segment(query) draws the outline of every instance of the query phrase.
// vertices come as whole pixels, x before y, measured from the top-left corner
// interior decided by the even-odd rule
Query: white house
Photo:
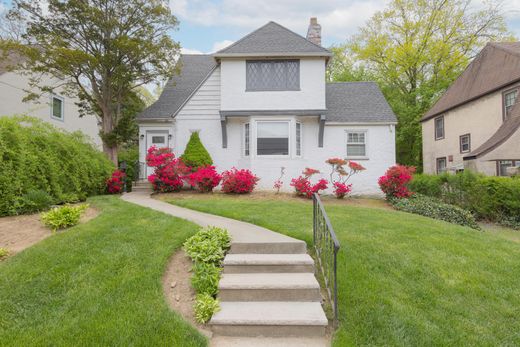
[[[98,120],[93,116],[80,117],[76,103],[77,99],[68,97],[60,93],[43,95],[39,100],[24,102],[23,100],[27,93],[26,91],[31,89],[30,84],[30,76],[14,71],[10,69],[16,61],[16,57],[12,54],[5,57],[0,57],[0,116],[27,115],[39,118],[58,127],[70,132],[80,131],[87,135],[97,147],[101,148],[102,142],[99,133]],[[49,77],[44,77],[41,82],[50,85],[58,85]]]
[[[342,157],[359,162],[368,169],[352,179],[354,194],[378,194],[377,180],[395,161],[395,132],[396,118],[376,83],[370,82],[340,83],[325,83],[326,65],[332,57],[331,52],[321,46],[321,26],[312,17],[307,39],[274,22],[270,22],[224,49],[209,55],[181,55],[181,72],[169,81],[159,99],[138,116],[140,132],[140,161],[144,163],[147,149],[153,145],[172,148],[176,155],[182,154],[192,132],[198,131],[219,172],[233,167],[251,169],[260,179],[258,188],[271,190],[280,173],[281,167],[285,167],[284,190],[290,190],[290,180],[300,175],[306,167],[319,169],[323,178],[329,178],[330,167],[324,161],[331,157]],[[145,168],[142,177],[151,173],[151,168]]]

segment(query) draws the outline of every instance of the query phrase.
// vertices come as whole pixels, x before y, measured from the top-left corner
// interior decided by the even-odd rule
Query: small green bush
[[[0,247],[0,260],[2,260],[8,256],[10,252],[7,249],[3,248]]]
[[[220,264],[220,263],[224,257],[225,251],[230,245],[231,239],[229,233],[223,229],[215,227],[207,227],[199,231],[184,242],[184,250],[193,261],[197,263],[200,262],[207,263]]]
[[[208,294],[198,294],[196,297],[196,301],[194,305],[195,319],[198,323],[203,324],[210,320],[214,313],[218,312],[220,309],[219,301]]]
[[[190,137],[189,141],[184,152],[181,157],[182,161],[188,166],[194,169],[205,166],[214,164],[210,155],[202,143],[199,136],[199,132],[193,132]]]
[[[434,198],[417,194],[409,198],[395,199],[391,200],[394,207],[399,210],[441,220],[479,230],[481,230],[472,214],[468,211],[456,206],[444,203],[439,200]]]
[[[208,294],[214,297],[218,292],[218,285],[220,277],[221,272],[221,268],[212,263],[195,263],[193,270],[193,275],[191,281],[192,286],[198,294]]]
[[[41,214],[41,218],[43,222],[47,227],[51,228],[53,232],[58,231],[56,230],[61,229],[76,225],[78,224],[82,213],[88,208],[89,204],[81,204],[83,205],[73,206],[68,205],[54,208],[47,212]]]
[[[23,195],[22,199],[23,203],[21,208],[18,212],[22,214],[27,213],[39,212],[44,211],[50,208],[53,203],[53,199],[46,191],[40,190],[32,190],[27,193]]]
[[[114,170],[113,165],[104,154],[93,146],[85,135],[79,132],[68,133],[34,117],[22,116],[9,117],[5,116],[0,118],[0,216],[19,214],[30,208],[33,204],[23,197],[33,191],[45,191],[52,197],[53,203],[58,204],[83,200],[88,196],[103,193],[105,188],[105,182]]]
[[[127,191],[132,191],[132,182],[137,180],[138,178],[139,149],[137,145],[132,147],[128,148],[119,151],[118,155],[119,167],[124,160],[127,164],[126,175],[126,179]]]

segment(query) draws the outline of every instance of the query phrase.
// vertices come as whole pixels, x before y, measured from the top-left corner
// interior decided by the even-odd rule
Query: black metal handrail
[[[329,298],[332,305],[334,316],[334,323],[336,324],[338,320],[337,285],[337,255],[340,245],[333,228],[318,194],[313,194],[313,238],[316,255],[319,265],[323,274],[325,284]]]

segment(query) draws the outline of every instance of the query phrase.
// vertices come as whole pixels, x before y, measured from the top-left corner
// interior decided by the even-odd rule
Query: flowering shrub
[[[334,182],[333,186],[334,188],[334,193],[337,198],[340,199],[344,198],[344,196],[351,192],[352,188],[352,184],[347,184],[340,182]]]
[[[386,171],[385,175],[380,177],[378,181],[380,188],[386,195],[387,199],[394,198],[403,198],[410,197],[413,193],[409,190],[407,186],[408,182],[412,179],[412,175],[415,171],[415,167],[409,167],[401,165],[396,165],[391,167]]]
[[[235,168],[231,168],[233,169],[222,172],[222,191],[226,193],[232,193],[241,194],[248,193],[252,192],[257,183],[259,178],[253,174],[250,170],[244,169],[239,170]]]
[[[330,158],[325,162],[331,166],[330,180],[333,184],[334,189],[334,193],[338,199],[344,198],[352,189],[352,184],[346,185],[347,181],[354,175],[366,169],[363,166],[355,162],[340,158]],[[348,172],[344,167],[346,164],[349,170]],[[336,174],[337,178],[335,179]]]
[[[181,189],[184,184],[184,179],[190,172],[190,168],[184,164],[180,158],[175,158],[175,157],[170,148],[157,148],[153,145],[149,150],[146,158],[148,166],[154,167],[154,173],[148,177],[148,181],[152,184],[155,191],[166,192],[177,191]]]
[[[279,193],[281,188],[283,187],[283,183],[282,179],[285,174],[285,167],[281,167],[281,171],[280,176],[275,182],[273,186],[273,187],[276,191],[276,195],[277,194]]]
[[[192,173],[188,176],[188,180],[190,185],[197,188],[201,192],[210,192],[220,183],[222,176],[217,173],[214,166],[204,166],[206,167],[201,167],[196,171]]]
[[[107,189],[108,193],[113,194],[118,194],[122,192],[124,186],[124,182],[126,177],[126,174],[119,170],[117,170],[112,173],[112,175],[106,182]]]
[[[304,175],[297,178],[292,179],[290,185],[294,187],[297,195],[306,197],[307,198],[311,198],[314,192],[319,194],[321,190],[327,189],[328,185],[328,181],[324,179],[320,179],[317,183],[313,185],[310,180],[311,176],[319,172],[318,170],[310,168],[306,168],[302,173]]]

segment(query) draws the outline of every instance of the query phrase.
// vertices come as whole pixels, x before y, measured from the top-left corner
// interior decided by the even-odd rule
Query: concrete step
[[[249,242],[239,242],[233,241],[229,253],[234,254],[306,254],[306,243],[303,241],[295,240],[293,241],[289,241],[283,242],[275,241],[271,242],[267,241]]]
[[[213,331],[215,335],[228,336],[260,336],[275,337],[280,336],[287,337],[296,336],[300,337],[305,336],[324,336],[328,322],[320,303],[316,302],[220,302],[221,310],[214,315],[210,322]]]
[[[223,262],[224,268],[224,273],[305,273],[303,272],[314,273],[314,260],[307,254],[227,254]]]
[[[321,302],[320,286],[315,278],[313,273],[238,273],[236,274],[228,273],[223,275],[219,283],[219,300],[224,301],[301,301],[299,302],[308,301]]]

